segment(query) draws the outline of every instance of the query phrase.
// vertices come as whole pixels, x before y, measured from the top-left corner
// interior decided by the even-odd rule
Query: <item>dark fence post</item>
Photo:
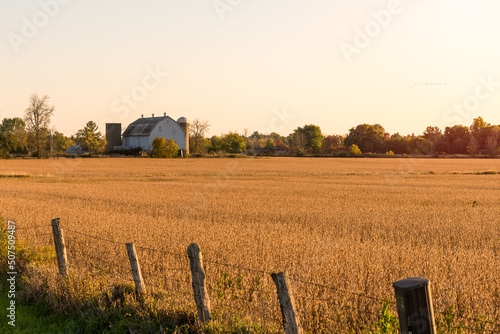
[[[417,333],[420,334],[436,334],[436,327],[434,317],[432,298],[430,288],[430,281],[426,279],[418,277],[414,277],[401,280],[393,283],[395,291],[398,314],[401,334]]]
[[[55,218],[57,219],[52,219],[52,228],[54,239],[56,253],[58,265],[59,272],[62,276],[66,276],[68,272],[68,265],[66,249],[64,239],[63,229],[60,225],[60,218]]]
[[[303,332],[300,323],[299,318],[296,311],[295,303],[291,287],[286,272],[281,272],[283,273],[271,274],[277,288],[277,292],[280,304],[282,315],[285,334],[302,334]]]
[[[126,246],[131,266],[133,276],[136,288],[136,292],[139,293],[145,292],[145,286],[140,267],[135,247],[136,246],[132,243],[126,243]]]
[[[197,306],[198,314],[200,321],[203,323],[211,321],[211,313],[210,300],[208,294],[206,290],[205,281],[205,273],[203,267],[201,250],[198,244],[194,243],[189,246],[187,251],[190,261],[190,265],[192,276],[192,284],[194,292],[195,301]]]

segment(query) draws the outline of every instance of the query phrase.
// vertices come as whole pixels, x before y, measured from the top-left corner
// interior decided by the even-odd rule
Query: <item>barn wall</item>
[[[149,137],[150,144],[156,137],[162,137],[166,139],[173,139],[181,150],[186,150],[186,135],[184,131],[177,122],[168,117],[167,117],[156,125],[151,133]]]
[[[124,137],[123,140],[123,144],[122,144],[124,147],[129,149],[134,148],[141,146],[142,147],[140,144],[140,138],[142,137]]]
[[[152,146],[150,142],[149,141],[147,136],[143,136],[139,137],[140,141],[140,145],[142,149],[146,151],[150,151],[152,150]]]

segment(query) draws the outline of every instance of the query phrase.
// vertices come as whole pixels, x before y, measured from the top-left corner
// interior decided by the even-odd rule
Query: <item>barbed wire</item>
[[[307,281],[302,278],[298,277],[289,276],[289,279],[306,284],[324,288],[345,293],[353,295],[378,301],[380,298],[371,296],[364,294],[350,291],[334,287],[312,282]],[[240,266],[238,265],[225,263],[217,261],[205,260],[204,258],[203,262],[215,265],[222,266],[230,267],[242,270],[250,271],[258,273],[263,274],[271,275],[273,273],[262,270]],[[186,254],[181,254],[169,251],[148,247],[137,245],[135,245],[136,248],[156,252],[166,253],[184,258],[195,259],[199,260],[199,258],[193,257]],[[120,243],[113,240],[106,239],[99,237],[86,234],[85,233],[66,228],[66,230],[89,237],[113,243]]]
[[[353,295],[360,297],[366,298],[379,301],[381,297],[376,297],[361,293],[345,290],[340,288],[312,282],[306,281],[301,278],[297,278],[292,276],[287,277],[293,281],[300,282],[304,284],[311,285],[318,287],[319,287],[332,290],[341,292]]]
[[[250,292],[259,292],[262,294],[266,294],[271,292],[272,291],[261,289],[263,288],[250,288],[246,290]],[[207,282],[207,286],[209,290],[214,291],[220,290],[214,285],[218,284],[216,283]]]
[[[111,243],[121,243],[123,242],[107,239],[91,235],[81,232],[66,228],[65,229],[64,227],[65,231],[69,231],[75,233],[91,238],[97,239],[103,241],[105,241]],[[124,242],[123,244],[125,244]]]
[[[367,299],[380,301],[381,298],[358,292],[351,291],[328,285],[309,281],[304,278],[299,276],[289,275],[288,278],[292,281],[299,282],[304,284],[334,291],[336,291]],[[456,314],[451,314],[455,317],[465,320],[477,323],[476,326],[487,327],[493,326],[495,329],[480,328],[479,331],[493,333],[500,333],[500,323],[496,322],[492,320],[475,318],[463,316]],[[213,260],[208,260],[204,259],[203,262],[213,265],[219,268],[223,266],[256,273],[270,275],[274,273],[263,270],[245,267],[235,264],[226,263]],[[187,254],[181,254],[176,252],[139,245],[135,245],[136,248],[142,250],[168,254],[180,257],[186,259],[200,259]],[[70,232],[80,235],[114,244],[120,243],[125,245],[125,242],[104,238],[67,228],[64,230]],[[363,309],[359,307],[355,307],[343,305],[351,310],[356,310],[362,313],[379,317],[380,315]],[[332,302],[332,300],[314,297],[298,296],[294,298],[302,300],[312,300],[317,301]],[[164,278],[164,282],[176,282],[184,284],[189,283],[189,279]],[[28,230],[51,226],[53,225],[43,225],[21,228],[15,230]],[[270,291],[259,288],[250,288],[251,292],[269,293]],[[164,268],[164,270],[181,271],[187,271],[189,270],[178,268]],[[41,237],[53,234],[51,233],[29,235],[32,237]],[[469,330],[475,332],[475,329],[464,324],[460,324],[461,327]],[[247,299],[234,294],[232,298],[243,300]],[[449,313],[443,311],[436,314],[445,316],[449,316]],[[210,290],[215,290],[215,284],[207,284]],[[269,317],[265,317],[268,319],[276,319]],[[153,278],[146,280],[155,280]]]
[[[46,233],[44,234],[39,234],[31,235],[31,237],[35,237],[46,236],[51,235],[52,237],[53,233]]]
[[[256,313],[248,308],[246,309],[241,308],[243,307],[234,307],[239,311],[246,311],[246,312],[250,311],[251,314],[256,315],[264,319],[270,320],[273,322],[280,321],[280,319],[275,316],[269,315],[268,313],[264,312],[260,313]],[[231,295],[231,298],[234,299],[242,301],[249,301],[237,295]],[[279,305],[275,305],[275,306],[279,307]],[[269,308],[270,311],[273,308]],[[269,303],[268,306],[270,306]]]
[[[41,225],[29,227],[23,227],[17,228],[17,226],[15,230],[27,230],[39,228],[44,227],[50,227],[53,225],[47,224],[45,225]]]
[[[141,249],[150,251],[155,252],[161,253],[165,253],[176,256],[184,258],[188,258],[188,255],[174,252],[166,250],[159,249],[148,247],[143,246],[134,244],[137,249]]]
[[[360,308],[353,307],[348,305],[344,305],[341,307],[346,308],[347,308],[351,310],[358,310],[359,312],[374,316],[378,317],[381,315],[378,313],[376,313],[364,310]],[[331,302],[331,300],[324,299],[304,296],[298,296],[293,298],[296,298],[294,299],[309,300],[320,301]]]
[[[204,263],[215,264],[215,265],[224,266],[230,267],[242,270],[257,272],[258,273],[271,275],[273,273],[257,269],[239,266],[239,265],[224,263],[216,261],[204,260],[203,261]],[[195,259],[199,259],[197,258],[192,258]]]

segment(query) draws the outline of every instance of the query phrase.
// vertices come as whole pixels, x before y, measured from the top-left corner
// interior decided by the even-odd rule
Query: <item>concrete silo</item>
[[[121,134],[121,123],[106,123],[106,131],[105,135],[106,143],[105,151],[110,152],[113,148],[115,146],[120,146],[122,145]]]
[[[184,131],[185,133],[185,148],[186,146],[185,154],[189,154],[189,123],[186,117],[180,117],[177,121],[177,122]]]

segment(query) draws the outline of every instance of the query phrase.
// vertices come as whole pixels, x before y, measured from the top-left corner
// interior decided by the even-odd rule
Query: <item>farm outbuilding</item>
[[[154,113],[153,116],[148,118],[142,117],[130,124],[123,133],[123,141],[122,146],[126,149],[130,149],[138,147],[145,151],[152,151],[152,143],[155,138],[160,137],[167,139],[173,139],[179,147],[185,154],[189,154],[189,125],[188,121],[185,117],[181,117],[176,121],[165,114],[160,117],[154,117]]]
[[[67,154],[82,155],[86,153],[80,145],[72,145],[67,149],[65,153]]]

